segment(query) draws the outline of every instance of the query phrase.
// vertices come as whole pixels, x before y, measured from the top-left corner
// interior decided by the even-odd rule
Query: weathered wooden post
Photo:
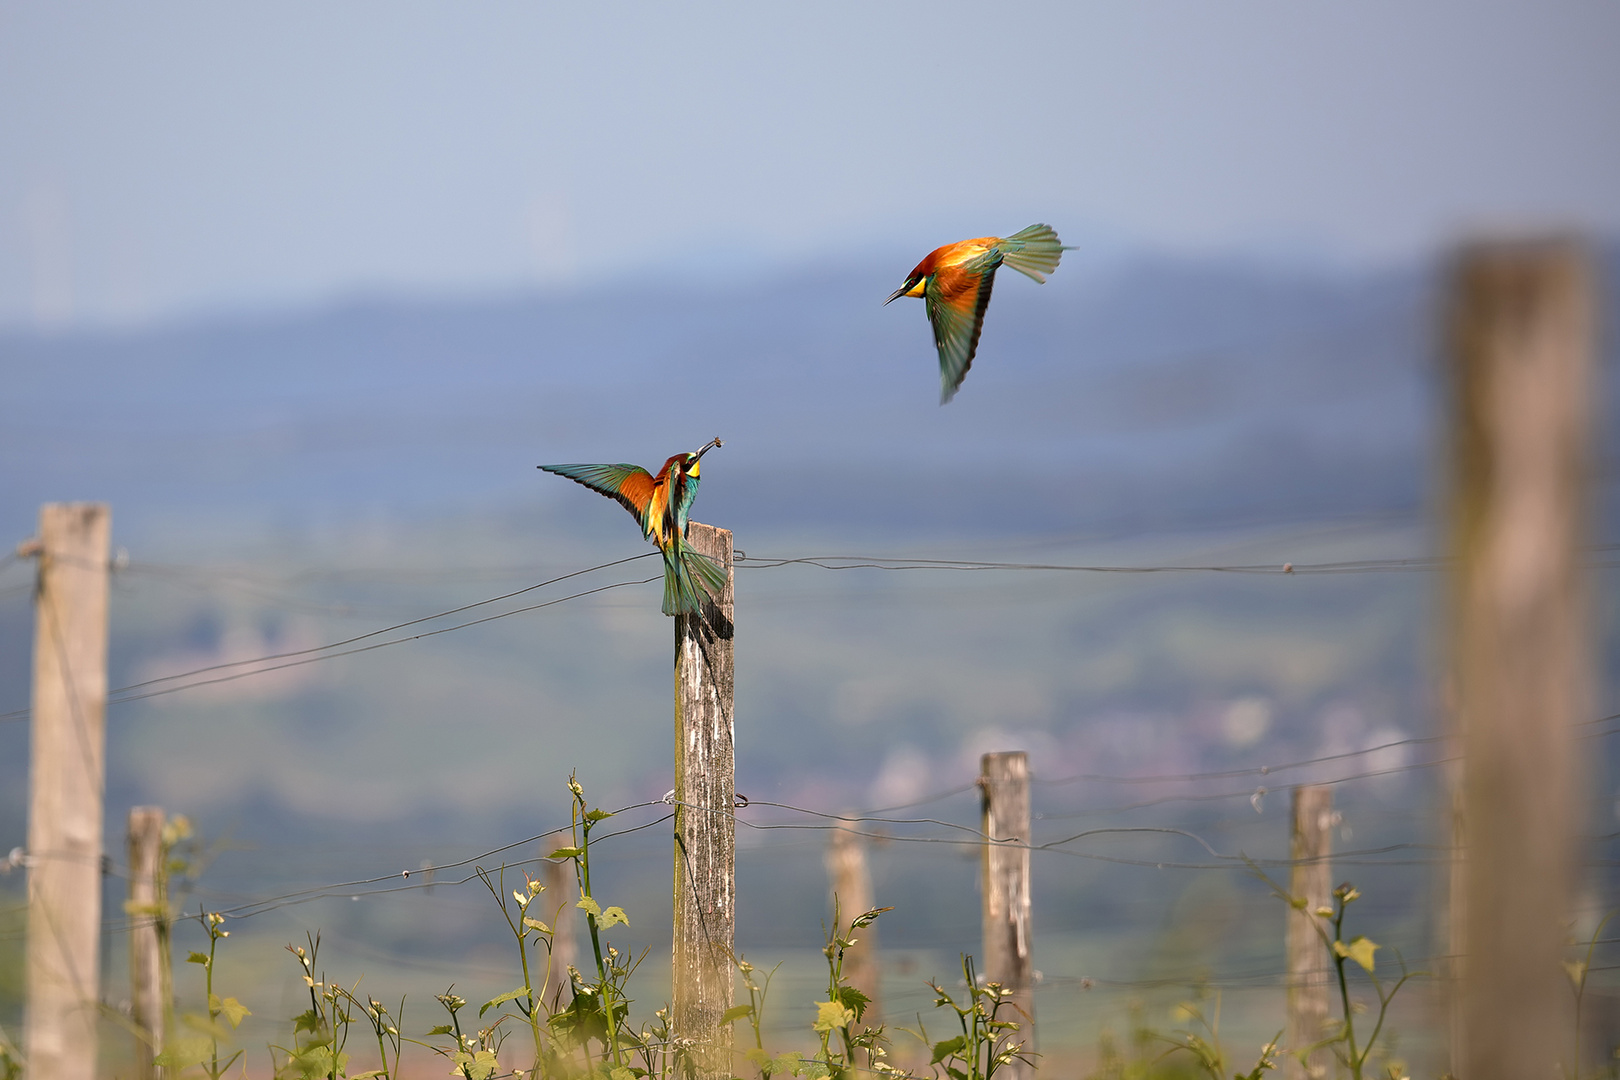
[[[39,558],[32,696],[26,992],[25,1049],[31,1076],[56,1080],[92,1080],[97,1058],[102,860],[110,510],[105,504],[63,503],[42,506],[38,540],[25,548]]]
[[[982,831],[987,838],[983,848],[982,887],[983,974],[987,982],[999,983],[1010,992],[1011,1009],[1003,1012],[1002,1018],[1017,1021],[1019,1030],[1013,1038],[1029,1052],[1036,1050],[1032,982],[1030,867],[1030,777],[1026,751],[986,753],[981,760]],[[1032,1067],[1016,1059],[1005,1069],[1009,1080],[1026,1080],[1033,1075]]]
[[[134,1028],[136,1075],[140,1080],[151,1080],[156,1074],[153,1059],[164,1047],[166,992],[164,953],[167,948],[167,926],[168,904],[163,844],[164,811],[157,807],[134,807],[128,814],[128,849],[129,873],[126,912],[130,927],[131,1020]]]
[[[839,923],[843,925],[876,907],[864,845],[847,824],[831,831],[829,846],[825,856],[831,892]],[[857,931],[855,944],[844,952],[843,982],[858,989],[870,999],[864,1013],[863,1026],[870,1027],[881,1024],[881,980],[878,955],[878,927],[874,923]]]
[[[720,1080],[731,1075],[729,1058],[730,1030],[720,1022],[733,1003],[733,964],[735,876],[735,768],[733,706],[734,672],[734,598],[732,534],[727,530],[692,522],[687,536],[694,549],[717,560],[726,569],[727,585],[718,602],[706,602],[701,613],[675,617],[675,805],[673,987],[671,1029],[683,1075],[699,1080]]]
[[[1329,997],[1329,956],[1319,929],[1329,924],[1315,912],[1332,904],[1330,855],[1333,819],[1331,787],[1304,784],[1293,788],[1290,896],[1305,901],[1304,911],[1291,907],[1286,914],[1287,1004],[1286,1048],[1295,1052],[1327,1037]],[[1302,1061],[1290,1053],[1284,1060],[1283,1076],[1289,1080],[1321,1080],[1329,1075],[1333,1060],[1331,1050],[1321,1047]]]
[[[1464,757],[1462,795],[1465,838],[1461,1057],[1453,1072],[1470,1080],[1514,1080],[1577,1068],[1567,1057],[1572,999],[1560,963],[1573,876],[1575,796],[1581,781],[1573,756],[1573,726],[1592,717],[1592,672],[1587,629],[1587,595],[1580,554],[1585,534],[1594,340],[1593,285],[1586,255],[1571,241],[1478,245],[1458,259],[1450,285],[1452,411],[1450,544],[1455,566],[1450,581],[1450,685]]]

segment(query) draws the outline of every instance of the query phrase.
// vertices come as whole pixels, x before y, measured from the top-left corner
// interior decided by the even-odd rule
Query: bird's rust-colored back
[[[929,253],[913,270],[908,276],[914,278],[928,276],[943,268],[956,266],[972,260],[1000,242],[999,237],[979,237],[942,246]]]

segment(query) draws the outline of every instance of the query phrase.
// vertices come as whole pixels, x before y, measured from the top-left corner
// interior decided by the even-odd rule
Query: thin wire
[[[338,896],[367,897],[441,886],[462,885],[478,879],[477,873],[453,880],[432,880],[436,873],[478,863],[495,855],[545,839],[571,828],[569,823],[456,862],[430,865],[363,879],[331,883],[267,897],[261,897],[218,909],[218,913],[234,919],[245,919],[283,908]],[[119,933],[151,924],[151,919],[106,924],[103,929],[109,933]],[[603,840],[648,828],[673,816],[667,814],[655,821],[597,838]],[[626,806],[612,812],[612,816],[648,807],[665,805],[662,801],[654,800]],[[362,887],[401,880],[408,883],[380,889],[367,889]],[[546,860],[543,856],[513,864],[519,866]],[[429,880],[409,884],[412,875],[425,875]]]
[[[214,685],[252,676],[419,640],[536,610],[605,591],[659,580],[662,575],[605,585],[541,603],[526,606],[447,627],[337,652],[330,650],[398,629],[430,621],[532,591],[545,585],[645,557],[641,555],[569,574],[504,596],[482,601],[326,645],[240,661],[211,665],[183,673],[144,681],[109,691],[107,704],[121,704],[203,686]],[[303,657],[286,663],[254,668],[211,679],[197,680],[138,694],[130,691],[164,682],[190,678],[211,671],[257,664],[286,657]],[[25,720],[31,715],[31,709],[21,709],[0,715],[0,722]]]
[[[1177,774],[1165,774],[1142,776],[1116,776],[1105,774],[1082,774],[1052,779],[1032,778],[1032,783],[1057,786],[1080,782],[1101,782],[1125,784],[1144,784],[1186,782],[1254,775],[1264,776],[1301,767],[1376,753],[1405,746],[1424,745],[1447,741],[1448,735],[1407,738],[1360,749],[1275,765],[1263,765],[1249,768]],[[1578,726],[1587,727],[1620,720],[1620,712],[1583,722]],[[1459,759],[1448,758],[1437,761],[1402,767],[1408,769],[1430,767]],[[1361,775],[1381,775],[1386,771]],[[1616,732],[1601,732],[1598,737]],[[1339,781],[1323,781],[1330,784]]]
[[[121,704],[210,685],[224,683],[261,674],[363,653],[436,636],[556,605],[587,596],[625,587],[650,583],[662,579],[661,573],[650,577],[608,584],[540,603],[401,638],[384,641],[353,649],[294,660],[285,663],[188,683],[115,698],[109,697],[108,704]]]
[[[751,802],[749,806],[772,806],[840,824],[832,825],[792,824],[760,824],[738,817],[735,812],[669,800],[672,804],[729,817],[737,824],[758,831],[846,831],[853,835],[895,842],[932,843],[979,846],[989,843],[1010,848],[1052,852],[1119,864],[1161,868],[1194,869],[1243,869],[1251,863],[1263,866],[1294,866],[1330,859],[1338,865],[1372,865],[1353,861],[1362,857],[1412,849],[1434,849],[1433,845],[1401,843],[1374,848],[1342,852],[1335,856],[1320,856],[1297,859],[1249,858],[1241,854],[1231,855],[1220,852],[1199,835],[1184,829],[1160,826],[1107,827],[1089,830],[1057,840],[1038,844],[1015,837],[992,837],[969,827],[936,819],[904,819],[858,818],[824,812],[777,802]],[[1078,840],[1100,835],[1150,833],[1184,837],[1192,840],[1222,862],[1213,864],[1195,864],[1146,859],[1138,860],[1069,850],[1062,846]],[[971,840],[952,837],[908,837],[846,829],[846,824],[858,821],[872,821],[897,824],[933,824],[971,834]]]
[[[109,691],[109,696],[169,681],[183,679],[216,670],[301,656],[338,648],[374,637],[516,597],[559,582],[648,557],[658,552],[646,552],[641,554],[572,572],[505,594],[454,608],[431,615],[414,619],[320,646],[280,653],[270,654],[253,659],[220,663],[169,676],[164,676],[135,683]]]
[[[1101,774],[1082,774],[1047,780],[1032,776],[1033,783],[1056,786],[1080,782],[1105,782],[1127,784],[1142,784],[1184,782],[1255,775],[1264,776],[1291,769],[1375,753],[1404,746],[1423,745],[1445,741],[1445,735],[1402,739],[1358,750],[1321,756],[1274,766],[1264,765],[1249,768],[1190,773],[1124,777]]]
[[[1044,813],[1036,815],[1039,820],[1063,820],[1109,813],[1119,813],[1173,803],[1192,802],[1210,802],[1241,798],[1250,799],[1275,793],[1272,789],[1261,787],[1255,789],[1231,792],[1203,794],[1171,795],[1119,806],[1084,810],[1060,814]],[[1332,786],[1362,780],[1437,767],[1462,760],[1459,758],[1445,758],[1433,761],[1416,763],[1313,781],[1316,786]]]
[[[1348,561],[1306,564],[1280,563],[1224,565],[1152,565],[1146,566],[1025,563],[956,559],[832,555],[793,557],[739,556],[734,559],[739,566],[752,569],[773,569],[788,566],[806,565],[828,570],[872,569],[887,570],[988,571],[1025,571],[1136,574],[1214,573],[1286,575],[1427,571],[1443,568],[1450,560],[1439,557]]]
[[[751,802],[748,807],[769,806],[816,818],[830,824],[775,824],[751,822],[737,816],[735,810],[712,809],[666,799],[633,804],[612,812],[616,815],[654,806],[678,805],[731,817],[735,823],[757,831],[847,831],[856,835],[900,843],[943,843],[961,846],[979,846],[988,843],[1117,864],[1161,869],[1232,870],[1249,866],[1282,867],[1330,859],[1334,865],[1375,866],[1435,865],[1446,860],[1375,860],[1370,857],[1406,850],[1449,851],[1444,845],[1402,843],[1339,852],[1332,855],[1306,859],[1252,858],[1222,853],[1200,835],[1183,828],[1149,826],[1098,828],[1039,843],[1018,838],[993,838],[959,824],[928,818],[886,818],[873,815],[840,815],[777,802]],[[368,897],[427,888],[435,885],[454,886],[477,880],[477,872],[454,880],[433,880],[432,874],[476,863],[509,850],[550,837],[564,830],[554,828],[466,859],[352,881],[337,882],[249,900],[219,909],[227,917],[241,919],[334,896]],[[1190,839],[1219,861],[1210,863],[1134,858],[1068,849],[1066,845],[1092,837],[1118,834],[1155,834]],[[899,825],[929,824],[971,834],[969,838],[904,836],[847,829],[850,823],[879,823]],[[671,820],[672,812],[650,821],[598,837],[599,842],[635,833]],[[143,923],[132,921],[121,926],[108,925],[109,933],[126,930]],[[406,882],[385,888],[365,888],[398,880]],[[430,875],[426,881],[408,882],[411,875]],[[512,864],[517,865],[543,861],[543,857]],[[1612,865],[1602,861],[1590,865]]]
[[[870,808],[858,811],[862,814],[879,814],[924,805],[960,794],[976,790],[980,786],[974,781],[923,797],[914,801],[882,807]]]

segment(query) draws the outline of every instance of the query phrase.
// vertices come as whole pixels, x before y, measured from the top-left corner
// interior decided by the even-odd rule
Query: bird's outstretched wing
[[[539,466],[542,470],[566,477],[618,501],[637,518],[645,534],[649,529],[648,512],[655,486],[653,477],[643,468],[632,464],[621,463],[617,464],[564,464]]]
[[[984,314],[990,300],[995,268],[981,271],[954,267],[941,267],[934,275],[925,290],[925,301],[939,356],[941,380],[941,404],[950,401],[962,383],[974,357],[982,328]]]

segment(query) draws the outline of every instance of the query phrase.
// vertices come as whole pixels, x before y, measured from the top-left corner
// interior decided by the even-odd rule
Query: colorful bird
[[[620,502],[636,517],[645,537],[654,540],[663,554],[665,572],[662,610],[667,616],[700,611],[705,590],[717,599],[726,586],[727,575],[720,563],[690,547],[686,539],[689,514],[699,486],[700,460],[706,452],[723,444],[717,437],[696,451],[670,456],[655,477],[639,466],[628,464],[570,464],[538,466],[542,470],[564,476]]]
[[[949,402],[958,390],[974,358],[996,270],[1004,263],[1040,283],[1058,267],[1064,247],[1050,225],[1034,224],[1007,238],[981,237],[950,244],[934,250],[913,269],[903,286],[891,295],[885,304],[903,296],[924,298],[938,351],[941,376],[941,405]]]

